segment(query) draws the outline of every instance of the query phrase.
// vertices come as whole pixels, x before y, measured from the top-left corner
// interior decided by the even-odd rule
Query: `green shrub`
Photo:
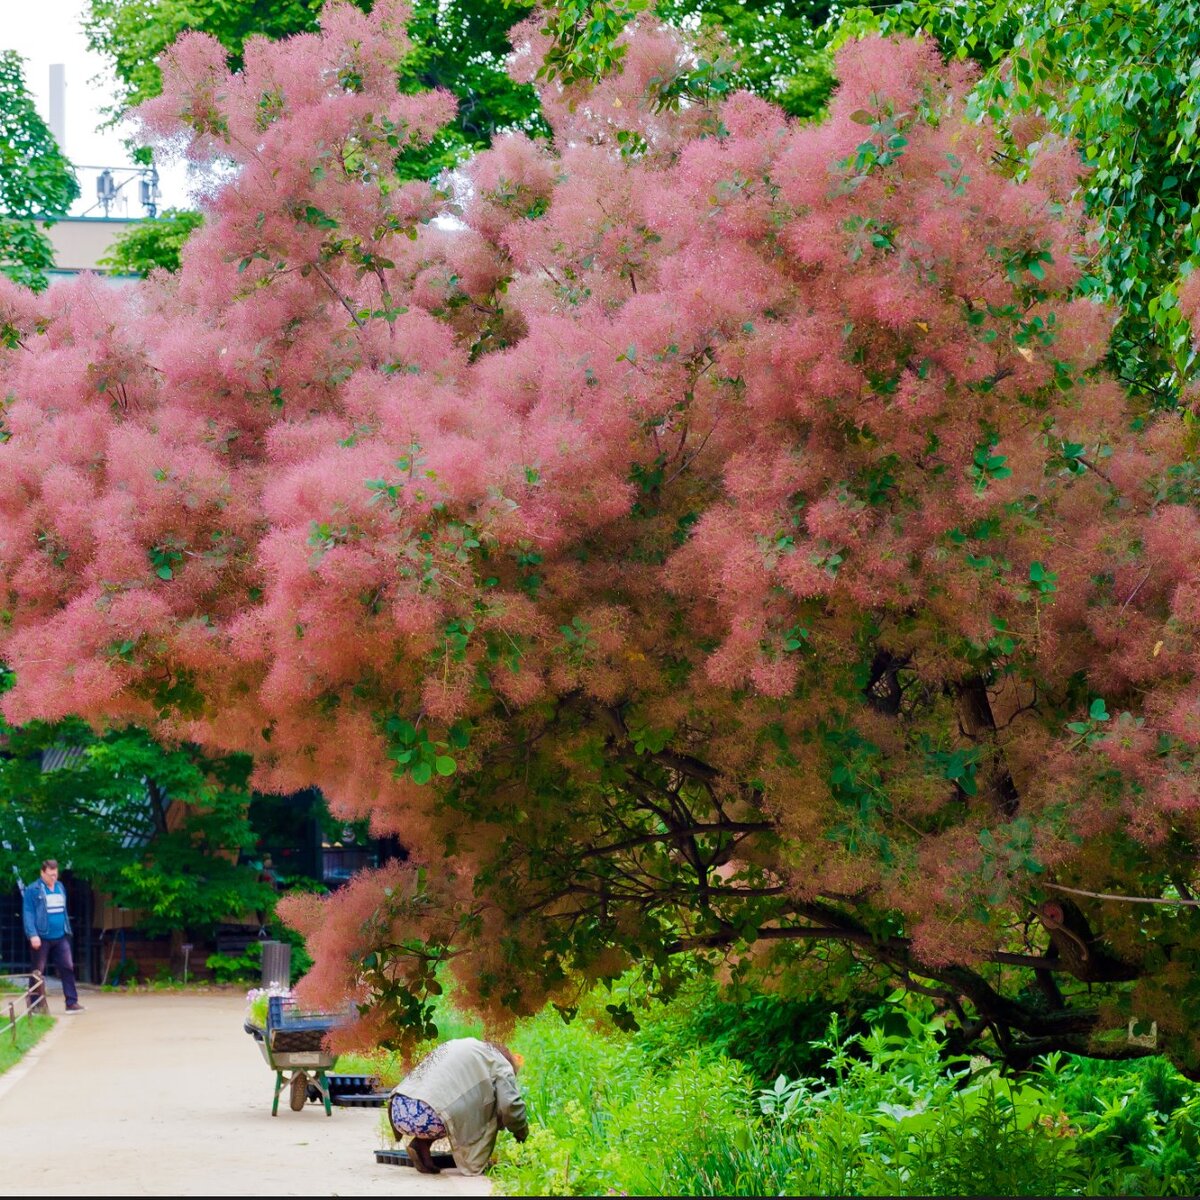
[[[106,257],[99,259],[99,265],[108,267],[117,273],[145,275],[155,268],[160,268],[173,272],[178,270],[182,247],[191,233],[204,222],[201,212],[166,208],[158,216],[140,220],[130,225],[118,238]]]
[[[835,1010],[852,1031],[865,1031],[867,1026],[861,1015],[881,998],[862,995],[836,1007],[825,998],[790,999],[771,993],[728,994],[710,977],[699,975],[690,980],[670,1004],[655,1004],[639,1015],[641,1027],[635,1038],[648,1059],[665,1066],[694,1049],[711,1058],[727,1057],[742,1062],[759,1082],[770,1082],[782,1073],[791,1077],[814,1074],[823,1068],[827,1052],[818,1045]]]
[[[584,998],[570,1025],[551,1009],[518,1024],[510,1043],[526,1060],[520,1076],[532,1133],[524,1145],[502,1135],[494,1177],[497,1192],[530,1195],[1001,1195],[1196,1195],[1200,1189],[1200,1090],[1158,1058],[1111,1064],[1053,1054],[1022,1075],[1009,1074],[984,1059],[946,1058],[943,1020],[924,1002],[896,996],[871,1015],[871,1029],[848,1029],[836,1016],[805,1048],[750,1045],[753,1036],[800,1040],[784,1018],[789,1008],[773,997],[733,1015],[713,985],[695,979],[671,1005],[638,1009],[641,1028],[634,1034],[618,1033],[604,1014],[609,1002],[629,1002],[629,982]],[[438,1040],[485,1034],[480,1024],[455,1010],[449,986],[435,1007]],[[398,1082],[406,1067],[393,1053],[339,1059],[339,1071],[379,1075],[386,1087]],[[774,1054],[808,1062],[806,1073],[781,1072],[766,1088],[754,1076]],[[381,1142],[391,1145],[390,1129],[381,1113]]]
[[[753,1144],[727,1162],[709,1160],[683,1188],[697,1194],[728,1194],[732,1188],[752,1187],[755,1169],[768,1176],[759,1182],[774,1193],[824,1195],[1029,1195],[1078,1193],[1086,1178],[1083,1159],[1061,1120],[1054,1097],[1032,1083],[1014,1081],[986,1062],[946,1061],[942,1053],[942,1021],[917,1010],[905,1014],[907,1029],[900,1035],[876,1027],[865,1035],[845,1036],[832,1021],[829,1036],[817,1044],[828,1053],[834,1083],[780,1079],[757,1097],[765,1121],[753,1131]]]
[[[1164,1058],[1152,1057],[1123,1062],[1108,1062],[1056,1054],[1042,1059],[1040,1082],[1055,1095],[1080,1135],[1080,1143],[1104,1175],[1113,1194],[1200,1195],[1200,1088],[1177,1072]]]
[[[633,1037],[617,1037],[586,1018],[566,1027],[550,1012],[521,1024],[513,1043],[527,1058],[522,1078],[534,1130],[525,1146],[502,1138],[495,1177],[498,1190],[526,1195],[997,1195],[1196,1194],[1200,1153],[1200,1092],[1159,1059],[1115,1065],[1058,1056],[1017,1077],[982,1059],[946,1059],[943,1020],[920,1003],[892,1004],[867,1033],[845,1033],[836,1019],[810,1049],[823,1065],[821,1076],[778,1077],[770,1087],[754,1090],[748,1069],[702,1044],[667,1062],[664,1051],[710,1002],[685,999],[683,1010],[650,1017]],[[584,1004],[585,1015],[603,1005]]]
[[[258,980],[262,973],[262,947],[259,941],[250,941],[243,952],[233,954],[218,952],[208,956],[205,965],[212,972],[214,980],[218,983],[248,982]]]

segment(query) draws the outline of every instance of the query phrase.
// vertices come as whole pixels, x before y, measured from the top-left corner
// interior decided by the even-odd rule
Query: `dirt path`
[[[278,1117],[270,1117],[273,1077],[253,1042],[242,1030],[242,994],[166,993],[128,995],[85,993],[86,1014],[62,1018],[43,1042],[0,1079],[0,1195],[331,1195],[472,1196],[489,1194],[488,1181],[451,1172],[425,1177],[406,1167],[377,1165],[372,1151],[381,1146],[377,1109],[334,1108],[331,1118],[315,1103],[292,1113],[283,1094]],[[61,1015],[62,997],[51,997],[52,1012]]]

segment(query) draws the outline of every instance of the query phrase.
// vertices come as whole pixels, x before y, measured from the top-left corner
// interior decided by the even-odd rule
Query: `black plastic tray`
[[[375,1153],[376,1161],[381,1164],[388,1165],[406,1166],[415,1170],[405,1150],[401,1148],[393,1150],[377,1149]],[[439,1167],[454,1168],[456,1164],[451,1154],[433,1153],[432,1158],[433,1164]]]
[[[359,1107],[380,1108],[385,1107],[389,1098],[390,1093],[370,1094],[348,1094],[336,1092],[331,1092],[331,1102],[334,1106],[347,1107]]]
[[[380,1085],[378,1076],[341,1074],[331,1072],[326,1075],[331,1095],[353,1096],[376,1095]]]

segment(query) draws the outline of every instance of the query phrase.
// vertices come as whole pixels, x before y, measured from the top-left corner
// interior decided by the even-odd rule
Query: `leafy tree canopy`
[[[654,11],[659,18],[679,27],[720,32],[725,43],[724,52],[738,64],[730,79],[731,87],[746,89],[772,100],[790,115],[803,118],[816,116],[826,105],[833,82],[828,41],[837,26],[838,5],[828,0],[659,0]]]
[[[966,1045],[988,1036],[1015,1062],[1057,1045],[1113,1058],[1147,1052],[1126,1037],[1128,1019],[1156,1020],[1167,1051],[1200,1071],[1198,931],[1184,908],[1196,885],[1197,471],[1187,432],[1175,415],[1135,414],[1102,366],[1114,313],[1080,292],[1093,246],[1071,145],[1033,125],[1027,144],[971,108],[972,75],[919,41],[868,39],[844,47],[827,121],[799,126],[754,96],[682,93],[697,56],[679,34],[644,21],[623,36],[622,69],[595,85],[542,86],[551,144],[511,134],[472,160],[460,227],[437,221],[446,200],[420,181],[396,187],[386,164],[453,116],[445,96],[397,92],[393,65],[409,52],[400,6],[379,3],[370,19],[345,6],[326,10],[323,33],[263,46],[234,77],[219,42],[190,33],[167,55],[164,93],[141,110],[147,136],[186,137],[192,158],[234,165],[179,269],[103,300],[86,279],[58,290],[54,312],[14,286],[0,290],[0,383],[8,400],[0,449],[0,655],[15,672],[6,718],[138,721],[165,735],[253,755],[260,788],[322,787],[336,817],[399,835],[416,856],[290,909],[316,955],[309,995],[371,999],[354,1035],[370,1042],[424,1032],[437,961],[452,958],[468,996],[494,1015],[573,1003],[579,987],[637,965],[666,992],[682,949],[807,990],[854,958],[937,996]],[[523,78],[536,76],[551,37],[528,23],[517,40]]]
[[[109,255],[99,261],[99,265],[108,267],[119,273],[145,275],[158,267],[172,272],[179,269],[181,250],[188,237],[203,223],[203,215],[199,211],[168,208],[156,217],[142,220],[130,225],[115,242]]]
[[[22,59],[13,51],[0,51],[0,272],[32,288],[43,288],[47,281],[45,272],[53,266],[52,246],[33,218],[50,218],[65,214],[80,192],[68,161],[63,155],[29,95],[24,80]]]
[[[140,730],[128,728],[97,735],[77,720],[47,725],[35,722],[19,729],[5,728],[0,768],[0,863],[6,877],[13,867],[26,883],[35,877],[40,859],[54,855],[120,906],[141,911],[141,927],[152,934],[205,927],[256,910],[269,910],[275,901],[272,889],[260,882],[257,868],[237,864],[238,851],[253,847],[253,834],[246,819],[248,759],[210,758],[192,748],[163,749]],[[43,770],[43,754],[52,755],[51,770]]]

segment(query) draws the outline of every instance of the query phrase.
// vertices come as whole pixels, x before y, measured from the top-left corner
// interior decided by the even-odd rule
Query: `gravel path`
[[[445,1171],[436,1176],[422,1176],[409,1168],[376,1164],[373,1151],[380,1146],[377,1109],[334,1108],[331,1118],[316,1103],[292,1113],[284,1091],[277,1118],[270,1115],[273,1076],[251,1038],[242,1031],[243,994],[190,992],[131,994],[84,993],[85,1014],[61,1017],[62,997],[51,996],[52,1013],[60,1018],[54,1030],[0,1080],[0,1195],[136,1196],[141,1195],[311,1195],[478,1196],[491,1192],[486,1179]]]

